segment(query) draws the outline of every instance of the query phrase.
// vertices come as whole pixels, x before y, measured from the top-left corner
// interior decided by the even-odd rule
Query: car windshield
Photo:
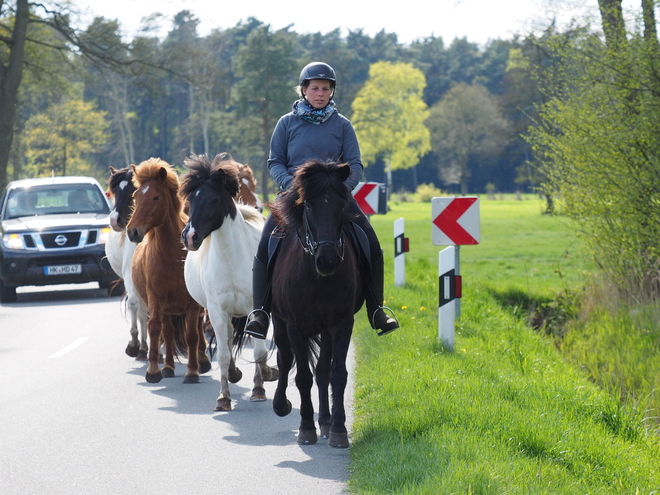
[[[39,215],[81,213],[96,213],[105,214],[109,213],[109,208],[101,191],[92,185],[84,184],[68,184],[66,185],[57,185],[39,186],[28,188],[17,188],[10,191],[4,214],[5,219]]]

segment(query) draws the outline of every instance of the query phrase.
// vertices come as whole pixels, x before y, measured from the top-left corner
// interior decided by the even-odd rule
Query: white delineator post
[[[404,218],[398,218],[394,223],[394,240],[395,244],[394,263],[394,271],[395,285],[398,286],[405,284],[405,253],[409,251],[409,240],[404,235]]]
[[[450,246],[439,252],[439,295],[438,326],[439,338],[442,344],[450,350],[454,349],[455,320],[458,315],[460,309],[459,300],[462,294],[462,287],[461,278],[458,272],[457,256],[458,246]]]

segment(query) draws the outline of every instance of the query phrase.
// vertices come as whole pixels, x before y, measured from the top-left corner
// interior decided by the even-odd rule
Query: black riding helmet
[[[329,65],[323,62],[316,61],[310,63],[303,68],[300,74],[299,83],[300,87],[304,86],[306,82],[314,79],[321,80],[326,80],[330,81],[333,89],[333,97],[336,86],[336,75],[334,69]]]

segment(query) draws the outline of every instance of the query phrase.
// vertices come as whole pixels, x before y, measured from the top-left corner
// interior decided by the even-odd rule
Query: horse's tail
[[[244,328],[247,321],[247,316],[242,316],[244,317],[232,318],[232,323],[234,328],[233,337],[233,345],[234,357],[237,358],[240,354],[243,348],[249,337],[250,336],[244,333]]]
[[[186,327],[186,315],[172,315],[170,316],[174,331],[174,359],[181,355],[187,355],[188,347],[185,339]]]

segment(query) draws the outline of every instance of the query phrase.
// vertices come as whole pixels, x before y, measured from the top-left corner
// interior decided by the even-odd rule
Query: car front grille
[[[65,248],[76,247],[80,244],[81,231],[71,231],[73,232],[51,233],[44,233],[40,235],[43,244],[46,249],[58,249]]]

